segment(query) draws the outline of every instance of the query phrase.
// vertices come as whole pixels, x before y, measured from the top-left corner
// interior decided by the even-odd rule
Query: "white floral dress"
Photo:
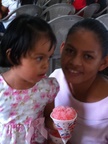
[[[1,75],[0,76],[0,144],[32,144],[36,142],[41,143],[45,140],[44,139],[39,130],[40,125],[37,124],[42,120],[43,120],[43,112],[45,107],[47,103],[49,103],[53,101],[59,89],[59,88],[58,84],[55,78],[43,78],[40,82],[36,83],[36,85],[29,89],[23,90],[17,90],[10,87],[5,81]]]

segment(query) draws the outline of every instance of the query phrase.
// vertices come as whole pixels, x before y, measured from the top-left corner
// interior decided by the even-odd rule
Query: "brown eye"
[[[72,55],[75,53],[74,49],[70,48],[66,48],[65,51],[67,54]]]
[[[38,62],[42,60],[44,58],[41,56],[37,57],[36,59]]]
[[[85,54],[84,57],[86,59],[93,59],[93,56],[89,55],[90,54]]]

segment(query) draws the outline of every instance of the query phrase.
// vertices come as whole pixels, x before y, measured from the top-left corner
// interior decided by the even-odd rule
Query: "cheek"
[[[100,63],[95,63],[95,62],[91,64],[87,64],[83,67],[86,72],[90,74],[92,73],[96,73],[97,75],[97,71],[98,72],[100,67]]]
[[[64,68],[66,66],[67,60],[65,59],[66,60],[62,59],[61,60],[61,67]]]
[[[69,57],[64,54],[62,54],[61,59],[61,63],[65,64],[69,61]]]

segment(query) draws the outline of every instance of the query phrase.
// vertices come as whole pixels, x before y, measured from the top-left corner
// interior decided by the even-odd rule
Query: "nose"
[[[71,62],[73,65],[77,66],[81,66],[82,64],[82,57],[79,55],[74,55],[76,56],[72,57]]]

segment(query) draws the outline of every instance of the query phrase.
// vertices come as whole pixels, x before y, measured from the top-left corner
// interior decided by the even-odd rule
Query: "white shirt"
[[[8,8],[9,12],[7,13],[9,14],[18,7],[21,5],[19,3],[18,5],[18,0],[2,0],[1,2],[3,6]],[[11,21],[15,18],[15,14],[13,14],[9,19],[9,20],[3,22],[3,23],[5,27],[6,28]]]
[[[77,110],[78,116],[77,120],[76,125],[73,131],[71,141],[72,144],[108,144],[108,97],[105,98],[97,102],[89,103],[80,102],[73,97],[69,89],[65,78],[63,73],[62,69],[57,69],[49,76],[51,77],[55,77],[57,80],[60,86],[60,90],[55,100],[55,106],[63,105],[66,106],[71,106]]]

